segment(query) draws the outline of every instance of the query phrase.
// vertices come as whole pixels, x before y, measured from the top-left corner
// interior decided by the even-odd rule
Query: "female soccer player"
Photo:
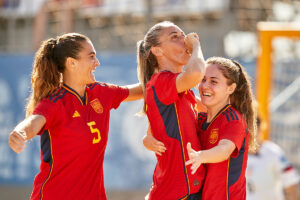
[[[203,187],[202,200],[220,200],[231,199],[246,200],[246,185],[245,172],[247,164],[248,150],[248,146],[255,149],[255,133],[256,129],[254,103],[250,82],[247,74],[242,66],[235,61],[229,59],[217,57],[211,57],[206,62],[206,73],[199,87],[199,91],[202,102],[207,107],[207,113],[199,113],[199,136],[202,150],[198,151],[193,150],[193,144],[188,143],[187,147],[190,160],[186,162],[186,165],[192,164],[191,169],[193,175],[202,163],[206,170],[206,175]]]
[[[200,169],[199,173],[193,174],[186,168],[185,163],[188,158],[188,153],[186,147],[187,142],[191,141],[195,149],[200,150],[200,145],[196,131],[196,123],[197,113],[195,109],[196,102],[194,94],[190,89],[198,84],[203,77],[205,64],[197,34],[192,33],[185,36],[184,32],[177,26],[170,22],[162,22],[155,25],[148,31],[143,40],[138,42],[138,76],[145,92],[145,98],[144,110],[147,115],[152,131],[154,137],[163,142],[167,151],[161,156],[157,156],[157,164],[153,176],[153,183],[146,199],[153,200],[169,200],[186,199],[190,200],[197,197],[197,193],[201,187],[204,173]],[[182,69],[186,66],[185,70]]]
[[[41,162],[40,171],[34,181],[31,200],[42,199],[100,199],[106,199],[103,178],[103,162],[108,136],[110,109],[117,108],[122,101],[136,100],[142,97],[142,89],[138,84],[125,87],[96,82],[93,73],[100,64],[96,56],[96,52],[90,39],[83,35],[75,33],[70,33],[59,36],[55,39],[49,39],[42,44],[35,57],[32,75],[32,91],[26,112],[27,116],[25,120],[18,124],[9,136],[9,145],[17,154],[23,151],[26,141],[37,135],[41,135]]]

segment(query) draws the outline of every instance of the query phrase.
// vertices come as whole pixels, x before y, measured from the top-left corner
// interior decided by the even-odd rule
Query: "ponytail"
[[[236,61],[220,57],[212,57],[205,62],[208,64],[217,64],[219,69],[227,80],[228,86],[236,82],[236,87],[234,92],[229,96],[231,104],[236,110],[242,114],[246,121],[248,129],[250,133],[249,147],[250,151],[254,151],[257,147],[256,136],[257,127],[256,122],[256,111],[254,99],[252,91],[251,86],[250,78],[243,67]]]
[[[239,76],[237,86],[234,92],[230,97],[230,101],[232,102],[232,106],[241,113],[242,113],[246,120],[248,129],[250,133],[249,147],[251,151],[255,151],[257,147],[256,136],[257,129],[256,118],[257,115],[256,110],[254,99],[251,88],[251,84],[250,79],[244,68],[237,62],[236,61],[232,61],[239,69]]]
[[[32,86],[32,90],[26,110],[26,116],[28,117],[33,112],[34,108],[39,101],[43,98],[47,96],[51,93],[58,87],[60,86],[61,77],[61,73],[54,59],[54,50],[56,43],[56,39],[51,39],[45,40],[37,52],[34,61],[31,82]]]
[[[160,44],[159,38],[161,30],[162,30],[167,27],[175,25],[173,23],[168,21],[164,21],[154,25],[154,26],[149,29],[144,38],[144,39],[137,42],[137,64],[138,62],[137,71],[139,82],[141,83],[145,96],[145,89],[147,82],[151,79],[152,75],[158,71],[158,63],[156,58],[154,54],[152,53],[151,48]],[[143,112],[146,112],[146,108],[145,99],[144,97],[144,103]]]
[[[60,87],[63,81],[63,77],[62,75],[65,69],[65,62],[68,57],[78,58],[78,54],[82,47],[82,42],[90,40],[86,36],[76,33],[69,33],[57,37],[56,39],[52,38],[47,40],[43,42],[41,46],[36,53],[35,58],[33,65],[32,75],[31,79],[32,89],[26,109],[26,117],[32,114],[33,111],[38,102],[52,93],[59,87]]]

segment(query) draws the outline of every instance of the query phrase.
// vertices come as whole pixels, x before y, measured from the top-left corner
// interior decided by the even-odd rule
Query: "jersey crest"
[[[90,102],[90,104],[96,113],[100,114],[103,113],[103,107],[98,98],[95,99]]]
[[[218,129],[212,129],[209,136],[209,142],[212,144],[216,143],[218,139],[219,133],[218,134]]]

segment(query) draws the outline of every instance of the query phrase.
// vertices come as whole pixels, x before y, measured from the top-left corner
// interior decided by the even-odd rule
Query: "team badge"
[[[218,139],[218,129],[212,129],[209,136],[209,142],[212,144],[216,143]]]
[[[95,99],[90,102],[90,104],[96,113],[100,114],[103,113],[103,107],[98,98]]]

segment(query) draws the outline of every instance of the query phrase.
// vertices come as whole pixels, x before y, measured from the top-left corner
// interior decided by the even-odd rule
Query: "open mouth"
[[[201,94],[205,97],[211,97],[212,95],[210,93],[204,92]]]

